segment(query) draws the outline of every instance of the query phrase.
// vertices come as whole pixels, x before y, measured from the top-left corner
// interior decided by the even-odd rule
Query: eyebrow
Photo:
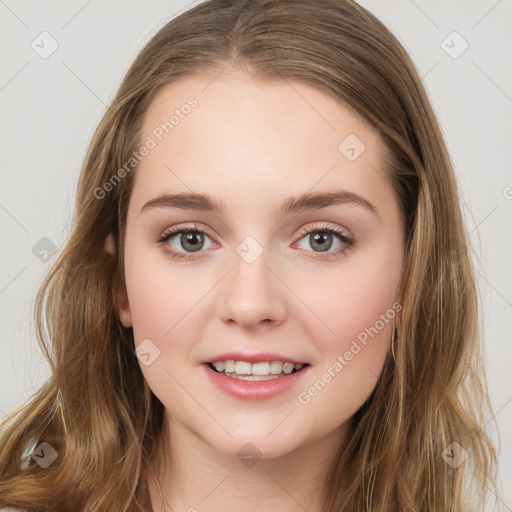
[[[340,205],[350,203],[354,203],[367,209],[377,216],[379,216],[378,211],[374,204],[356,193],[344,190],[335,190],[337,191],[312,194],[313,193],[307,193],[297,196],[292,196],[287,198],[280,207],[278,211],[283,216],[290,213],[297,213],[309,210],[316,210],[335,205]],[[146,202],[142,208],[141,213],[154,208],[171,207],[210,212],[221,214],[225,213],[225,205],[222,200],[216,199],[206,194],[192,193],[173,193],[171,194],[163,194]]]

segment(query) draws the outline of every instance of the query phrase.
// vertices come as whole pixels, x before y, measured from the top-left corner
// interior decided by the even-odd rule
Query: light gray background
[[[0,277],[1,336],[0,341],[0,413],[2,417],[29,398],[50,374],[35,338],[32,315],[35,292],[56,256],[43,263],[31,250],[45,236],[62,249],[72,219],[74,194],[79,171],[93,132],[132,60],[147,40],[172,17],[197,3],[181,0],[109,1],[85,0],[38,2],[34,0],[0,0],[0,134],[2,145],[0,156],[0,223],[2,234]],[[512,373],[509,366],[512,359],[512,275],[509,266],[512,261],[512,69],[512,0],[432,0],[359,0],[363,5],[379,17],[407,48],[422,75],[447,142],[460,181],[466,221],[471,233],[480,292],[485,307],[483,317],[485,329],[490,393],[501,434],[500,467],[501,485],[495,510],[512,511]],[[45,30],[59,43],[56,51],[44,60],[30,45]],[[464,40],[450,35],[456,30],[470,46],[457,59],[449,56],[463,49]]]

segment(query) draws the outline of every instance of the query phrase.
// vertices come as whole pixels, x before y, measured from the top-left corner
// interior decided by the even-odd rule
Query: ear
[[[110,233],[106,238],[104,244],[104,248],[107,252],[113,256],[114,256],[116,252],[115,241],[113,234],[114,233]]]
[[[124,290],[119,293],[118,302],[119,306],[118,308],[118,312],[120,320],[124,327],[129,328],[133,326],[131,312],[126,291]]]
[[[132,323],[131,312],[129,305],[126,288],[123,285],[123,289],[116,292],[116,307],[118,311],[118,315],[123,326],[127,328],[132,327]],[[112,233],[110,233],[105,240],[104,244],[104,248],[106,252],[113,256],[117,255],[116,254],[116,243],[114,237]]]

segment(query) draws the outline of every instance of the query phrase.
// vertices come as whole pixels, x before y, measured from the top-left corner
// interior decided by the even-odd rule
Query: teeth
[[[262,376],[279,375],[284,372],[286,374],[291,374],[294,369],[299,370],[304,366],[304,364],[298,363],[296,364],[289,362],[284,363],[280,361],[264,362],[253,363],[242,361],[227,360],[225,361],[219,361],[212,363],[218,372],[223,372],[227,374]]]
[[[275,361],[270,364],[270,373],[273,374],[280,374],[282,371],[283,367],[283,363],[279,361]]]
[[[224,370],[226,373],[235,371],[235,361],[231,360],[228,360],[224,362]]]
[[[251,368],[251,373],[254,375],[265,376],[269,375],[271,368],[270,369],[270,364],[267,362],[260,362],[258,363],[253,363]]]
[[[224,361],[221,361],[214,363],[216,370],[220,372],[224,370],[225,366],[225,362]]]
[[[293,370],[294,368],[294,364],[292,363],[288,363],[288,362],[283,365],[283,370],[286,374],[290,374]]]
[[[276,379],[280,378],[279,376],[275,375],[268,375],[264,376],[254,375],[239,375],[235,373],[230,373],[232,374],[225,374],[231,378],[242,380],[259,381]]]
[[[236,361],[235,364],[235,370],[233,371],[239,375],[246,375],[251,374],[251,370],[252,366],[251,363],[247,362],[240,361]]]

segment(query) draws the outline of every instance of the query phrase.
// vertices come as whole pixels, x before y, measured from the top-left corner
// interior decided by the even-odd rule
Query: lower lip
[[[263,400],[272,398],[293,388],[303,377],[308,371],[310,366],[305,367],[299,371],[283,377],[262,381],[249,381],[233,378],[216,372],[209,367],[208,364],[203,364],[207,376],[213,384],[228,394],[237,398],[248,400]]]

